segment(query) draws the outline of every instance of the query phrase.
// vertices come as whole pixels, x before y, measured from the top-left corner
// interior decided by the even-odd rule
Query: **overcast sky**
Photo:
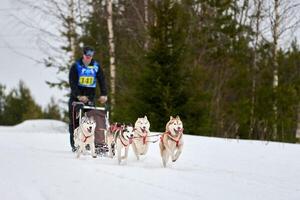
[[[67,98],[63,96],[69,91],[61,91],[57,89],[50,88],[45,82],[47,80],[53,81],[57,80],[57,75],[54,69],[45,68],[45,66],[31,59],[32,58],[39,60],[41,58],[47,56],[40,50],[37,38],[38,38],[37,32],[32,30],[16,20],[13,16],[19,13],[26,13],[27,17],[29,12],[28,8],[20,7],[20,5],[16,4],[15,0],[1,0],[0,9],[0,25],[1,29],[0,36],[0,53],[1,57],[0,68],[0,83],[7,87],[7,92],[17,87],[20,80],[23,80],[30,89],[33,97],[38,104],[44,107],[50,102],[51,96],[57,101],[62,100],[67,101]],[[62,103],[61,106],[65,107]]]

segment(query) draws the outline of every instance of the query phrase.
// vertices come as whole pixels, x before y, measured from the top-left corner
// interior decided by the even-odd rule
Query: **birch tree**
[[[273,123],[272,127],[273,127],[272,137],[274,140],[278,140],[278,103],[277,98],[278,100],[277,94],[279,85],[278,58],[278,50],[280,46],[279,42],[285,34],[289,34],[298,28],[299,20],[295,20],[295,13],[297,12],[297,8],[299,8],[299,4],[294,1],[288,0],[289,1],[272,0],[270,5],[269,10],[270,21],[271,27],[270,26],[272,41],[272,73],[273,79],[272,86],[274,98],[273,99],[273,107],[272,105],[273,113]]]
[[[257,76],[258,68],[257,62],[258,58],[258,51],[259,39],[261,35],[261,30],[260,30],[262,18],[263,16],[263,0],[254,0],[254,14],[253,21],[251,21],[251,25],[253,28],[255,32],[253,43],[253,53],[252,74],[252,78],[251,83],[252,81],[251,90],[251,100],[250,117],[249,138],[253,138],[253,135],[254,127],[256,123],[255,113],[256,99]]]
[[[108,34],[109,49],[110,63],[110,80],[111,94],[111,111],[112,109],[111,115],[113,115],[113,110],[115,105],[115,101],[116,79],[116,74],[115,55],[115,46],[114,39],[113,20],[113,0],[107,0],[107,11],[108,17],[107,15]]]
[[[272,62],[273,68],[273,85],[272,83],[274,96],[273,105],[274,118],[273,127],[273,139],[276,140],[277,138],[277,128],[278,110],[277,103],[277,99],[276,94],[277,96],[278,80],[278,65],[277,56],[278,42],[280,34],[279,31],[280,19],[279,8],[280,4],[279,0],[274,0],[274,11],[273,9],[274,17],[271,19],[272,29],[273,45],[272,50],[272,54],[273,58]]]
[[[297,125],[296,134],[296,138],[298,141],[299,143],[300,139],[300,103],[298,104],[297,113]]]
[[[144,16],[145,30],[148,31],[149,21],[149,13],[148,9],[149,5],[149,1],[148,3],[149,0],[144,0]],[[144,44],[144,49],[147,50],[149,46],[149,39],[148,34],[146,34],[146,38]]]

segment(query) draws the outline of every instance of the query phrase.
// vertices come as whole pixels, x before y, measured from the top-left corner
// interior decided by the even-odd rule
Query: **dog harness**
[[[92,136],[85,136],[83,133],[84,138],[83,142],[87,142],[85,141],[90,137]]]
[[[127,144],[123,142],[125,141],[121,139],[124,138],[125,140],[125,138],[122,133],[121,133],[119,137],[120,140],[123,146],[126,147],[132,143],[133,139],[134,138],[129,138],[129,140]]]
[[[93,135],[87,136],[85,135],[83,129],[82,131],[82,127],[80,127],[82,132],[82,134],[84,137],[83,143],[84,141],[85,143],[87,139]]]
[[[147,141],[146,140],[148,136],[148,132],[144,129],[140,128],[142,130],[140,131],[137,129],[133,129],[137,131],[139,136],[142,137],[143,141],[143,144],[146,144]],[[137,136],[136,138],[138,138]],[[143,134],[140,134],[141,133]]]
[[[183,134],[183,128],[178,134],[176,137],[172,136],[170,131],[165,132],[161,137],[160,140],[161,138],[161,142],[163,142],[163,137],[166,135],[167,136],[175,142],[176,142],[176,147],[180,146],[179,145],[179,142]]]
[[[118,132],[123,130],[124,126],[123,125],[119,126],[117,125],[119,124],[115,123],[111,125],[109,129],[111,133],[113,133]]]

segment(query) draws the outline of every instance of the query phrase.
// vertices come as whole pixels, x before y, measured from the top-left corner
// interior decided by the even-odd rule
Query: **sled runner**
[[[101,156],[107,156],[108,149],[106,135],[107,130],[109,126],[109,112],[107,108],[105,107],[96,107],[92,105],[85,105],[84,103],[80,102],[73,102],[73,106],[77,107],[76,108],[76,115],[72,117],[76,117],[79,121],[79,125],[81,121],[81,120],[85,113],[89,117],[93,117],[96,122],[95,135],[95,148],[96,154],[100,155]],[[88,146],[87,149],[89,148]]]

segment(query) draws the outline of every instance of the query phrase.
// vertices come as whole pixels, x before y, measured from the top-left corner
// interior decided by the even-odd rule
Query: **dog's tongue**
[[[129,139],[129,144],[132,144],[133,138],[131,136]]]
[[[175,133],[177,134],[181,132],[181,129],[174,129]]]

